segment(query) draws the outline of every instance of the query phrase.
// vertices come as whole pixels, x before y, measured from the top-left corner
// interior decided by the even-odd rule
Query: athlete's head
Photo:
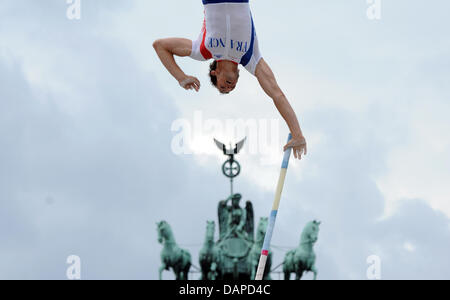
[[[239,70],[237,66],[232,62],[228,61],[224,61],[220,62],[215,61],[210,64],[210,70],[209,74],[211,79],[211,83],[223,94],[227,94],[234,90],[238,81],[239,77]]]

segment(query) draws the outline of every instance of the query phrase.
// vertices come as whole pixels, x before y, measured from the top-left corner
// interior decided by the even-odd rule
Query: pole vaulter
[[[278,111],[286,122],[293,137],[283,149],[292,148],[295,158],[301,159],[302,155],[307,155],[307,144],[302,132],[296,115],[285,95],[279,86],[273,72],[261,54],[255,26],[250,6],[249,0],[203,0],[204,12],[203,26],[200,34],[196,40],[181,38],[171,38],[159,39],[154,42],[153,46],[159,58],[166,69],[178,82],[181,87],[187,90],[200,90],[200,82],[196,77],[185,74],[175,60],[174,56],[187,57],[200,61],[214,60],[210,66],[209,75],[213,86],[218,89],[220,93],[227,94],[234,90],[239,78],[239,65],[243,66],[247,71],[256,77],[262,89],[273,101]],[[286,45],[279,49],[285,49]],[[288,53],[285,51],[280,54]]]

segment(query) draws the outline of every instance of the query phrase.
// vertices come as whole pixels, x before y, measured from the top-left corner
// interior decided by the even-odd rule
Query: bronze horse
[[[191,265],[191,257],[190,253],[186,250],[180,248],[177,244],[170,226],[167,222],[163,221],[157,223],[158,239],[159,243],[163,244],[163,249],[161,252],[161,257],[162,265],[159,270],[159,279],[162,280],[162,272],[165,270],[170,270],[171,267],[175,274],[176,280],[188,280],[188,275]]]
[[[301,239],[299,247],[295,249],[290,251],[286,254],[285,259],[283,265],[284,279],[289,281],[291,273],[296,273],[296,280],[300,280],[302,277],[304,272],[314,272],[314,281],[317,277],[317,270],[315,266],[316,255],[313,250],[314,245],[318,239],[319,227],[321,223],[316,221],[312,221],[307,224],[304,229],[301,235]]]

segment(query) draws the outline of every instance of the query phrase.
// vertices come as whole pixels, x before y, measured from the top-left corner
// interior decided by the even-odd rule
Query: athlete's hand
[[[307,144],[305,139],[304,136],[298,136],[300,137],[295,137],[291,139],[291,140],[288,144],[284,146],[284,151],[285,151],[289,148],[293,148],[293,153],[295,158],[301,160],[302,156],[307,154]]]
[[[184,79],[179,82],[180,86],[187,90],[191,90],[193,89],[197,91],[198,92],[200,88],[200,82],[196,77],[190,76],[186,76]]]

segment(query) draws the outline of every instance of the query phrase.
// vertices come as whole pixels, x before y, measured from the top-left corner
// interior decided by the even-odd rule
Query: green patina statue
[[[241,238],[247,240],[253,241],[254,231],[254,224],[253,207],[250,201],[246,201],[246,208],[244,209],[240,207],[240,202],[242,198],[241,194],[234,194],[225,200],[220,201],[218,211],[219,222],[220,240],[225,240],[229,238]],[[231,206],[227,205],[229,201],[231,201]]]
[[[263,246],[265,236],[268,225],[268,218],[263,216],[260,220],[257,230],[256,237],[255,241],[248,257],[248,263],[250,266],[252,272],[250,278],[253,279],[255,278],[259,261],[261,254],[261,250]],[[272,262],[272,253],[270,250],[266,265],[263,280],[271,280],[270,273]]]
[[[286,254],[285,259],[283,265],[284,279],[289,281],[291,273],[296,273],[296,280],[300,280],[304,272],[314,272],[314,280],[318,279],[317,278],[317,270],[315,266],[316,255],[313,250],[313,245],[317,242],[318,238],[320,222],[312,221],[307,224],[304,229],[301,235],[301,239],[300,244],[298,248],[290,251]]]
[[[162,280],[162,272],[171,268],[175,274],[176,280],[188,280],[188,275],[191,265],[191,257],[190,253],[186,250],[180,248],[176,243],[173,233],[169,224],[165,221],[162,221],[157,224],[158,239],[159,243],[163,244],[163,249],[161,252],[161,257],[162,265],[159,270],[159,279]]]
[[[226,269],[230,270],[234,270],[234,263],[236,260],[229,255],[239,251],[239,239],[233,238],[231,239],[236,243],[232,244],[235,248],[225,248],[230,252],[228,253],[222,250],[220,242],[214,243],[215,223],[212,221],[207,221],[205,242],[200,252],[199,259],[202,275],[201,280],[215,280],[227,278],[232,279],[236,276],[239,278],[253,279],[256,274],[256,270],[258,263],[264,238],[268,224],[268,218],[261,218],[258,226],[256,239],[245,259],[238,260],[241,270],[241,274],[226,274]],[[271,280],[270,273],[272,254],[270,252],[264,279],[265,280]],[[245,269],[250,273],[244,273]],[[246,241],[244,245],[249,245]]]
[[[245,209],[240,207],[240,202],[243,197],[239,194],[234,194],[225,200],[219,202],[218,208],[219,230],[219,240],[216,242],[219,249],[222,275],[221,279],[228,280],[249,280],[251,273],[250,267],[247,262],[247,257],[253,244],[254,236],[254,215],[252,203],[247,200]],[[232,205],[227,205],[230,200]]]
[[[245,210],[239,206],[242,198],[241,194],[235,194],[220,202],[218,207],[219,229],[219,240],[214,242],[215,224],[213,221],[208,221],[207,224],[205,241],[203,247],[200,252],[199,260],[202,273],[202,280],[227,280],[250,279],[251,270],[247,258],[253,243],[254,228],[253,219],[253,208],[251,202],[247,201]],[[227,204],[231,201],[230,205]]]

